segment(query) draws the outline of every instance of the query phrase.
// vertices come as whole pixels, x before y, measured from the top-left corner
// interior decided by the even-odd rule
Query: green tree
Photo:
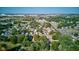
[[[16,35],[12,35],[8,37],[8,41],[13,42],[11,43],[15,44],[17,43],[17,39],[18,39]]]
[[[22,43],[25,38],[25,35],[18,35],[17,38],[18,36],[17,41],[18,43]]]
[[[71,37],[69,36],[64,35],[59,41],[61,46],[60,50],[67,51],[73,51],[75,46],[75,45]]]
[[[58,32],[54,32],[52,36],[53,41],[54,40],[58,40],[62,38],[60,38],[61,36],[62,35]]]
[[[34,51],[39,51],[40,49],[39,44],[38,46],[38,42],[33,42],[31,45],[31,49]]]
[[[58,51],[59,50],[58,46],[59,48],[59,42],[58,41],[54,41],[51,43],[50,50],[53,50]]]

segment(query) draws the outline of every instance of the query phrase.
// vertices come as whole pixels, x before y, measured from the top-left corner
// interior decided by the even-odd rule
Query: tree
[[[59,48],[60,50],[67,51],[73,51],[75,46],[75,45],[71,37],[69,36],[64,35],[64,37],[63,35],[59,41],[61,46],[61,48]]]
[[[0,51],[5,51],[7,49],[3,46],[5,45],[0,42]]]
[[[39,34],[35,34],[33,37],[35,42],[36,41],[39,42],[37,41],[42,41],[47,42],[48,40],[46,36],[40,36]]]
[[[62,22],[58,24],[58,28],[60,28],[64,27],[65,23],[63,22]]]
[[[34,43],[35,48],[33,49],[36,49],[40,51],[50,50],[50,45],[48,40],[46,36],[42,36],[36,35],[34,37],[35,42]],[[35,45],[36,44],[38,45]],[[37,46],[37,47],[36,48],[36,46]]]
[[[39,47],[38,42],[35,42],[31,44],[31,49],[34,51],[39,51],[40,49],[40,45]]]
[[[55,32],[53,30],[49,32],[49,35],[53,35]]]
[[[39,38],[40,36],[38,34],[34,34],[36,35],[33,35],[34,41],[40,41]]]
[[[75,40],[75,44],[74,51],[79,51],[79,40]]]
[[[17,41],[18,43],[22,43],[25,38],[25,35],[18,35],[17,37]]]
[[[41,23],[37,22],[35,20],[30,22],[30,26],[33,28],[38,28],[40,24]]]
[[[75,40],[75,44],[79,45],[79,40]]]
[[[50,50],[54,50],[58,51],[59,50],[58,46],[59,48],[59,42],[58,41],[54,41],[51,43]]]
[[[28,40],[30,39],[28,38],[30,37],[26,36],[25,37],[23,40],[22,45],[26,47],[29,47],[30,46],[32,42]]]
[[[52,39],[55,40],[59,40],[61,36],[62,35],[58,32],[54,32],[52,36]]]
[[[13,28],[12,31],[12,35],[17,35],[18,32],[17,29]]]
[[[44,22],[44,25],[43,26],[47,28],[47,27],[51,27],[51,24],[48,22]]]
[[[13,42],[11,43],[15,44],[17,43],[17,39],[18,39],[16,35],[12,35],[8,37],[8,41]]]

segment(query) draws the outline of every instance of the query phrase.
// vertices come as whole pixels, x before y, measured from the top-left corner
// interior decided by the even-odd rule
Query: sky
[[[62,14],[60,13],[65,14],[79,14],[79,7],[0,7],[0,13],[36,13],[41,14],[54,13],[59,13]]]

